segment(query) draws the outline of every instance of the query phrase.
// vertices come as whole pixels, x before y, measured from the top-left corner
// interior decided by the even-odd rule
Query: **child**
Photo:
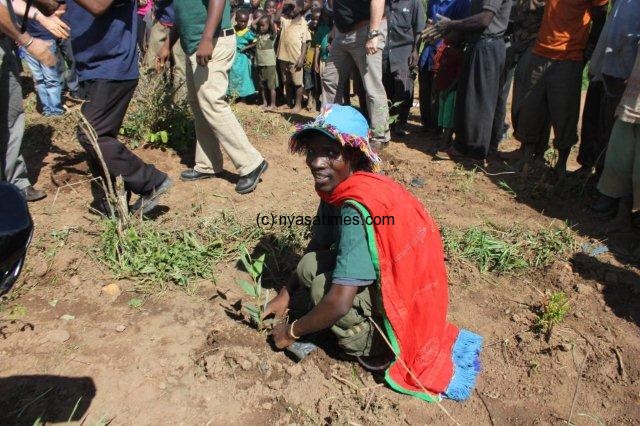
[[[269,15],[265,15],[256,21],[256,30],[258,34],[256,44],[255,64],[257,68],[257,73],[259,85],[259,91],[261,92],[263,101],[263,109],[267,111],[272,111],[276,109],[276,90],[278,83],[276,69],[276,56],[274,46],[276,35],[276,30]],[[270,105],[267,104],[267,90],[269,94]]]
[[[236,23],[234,27],[236,38],[236,53],[234,61],[229,74],[229,80],[228,95],[234,97],[244,98],[252,95],[256,92],[251,73],[251,61],[246,51],[253,47],[252,43],[255,39],[255,34],[247,27],[249,18],[249,11],[245,9],[241,9],[236,12]]]
[[[463,53],[459,43],[459,39],[453,32],[451,35],[447,36],[438,48],[434,58],[435,62],[434,89],[439,95],[438,120],[438,126],[443,128],[443,140],[446,147],[451,146],[453,141],[454,116],[456,97],[456,86],[461,73]]]
[[[316,111],[316,104],[315,89],[316,87],[314,65],[314,59],[315,49],[312,47],[308,47],[306,52],[303,73],[304,89],[307,100],[306,111]],[[321,9],[314,9],[311,14],[311,18],[308,25],[312,40],[313,39],[319,23],[321,13]],[[307,44],[310,45],[311,41]]]
[[[277,4],[276,0],[267,0],[264,5],[264,10],[266,14],[272,17],[276,14],[277,8]]]
[[[303,68],[307,47],[307,43],[311,38],[307,23],[303,16],[304,4],[304,0],[286,0],[282,8],[276,13],[274,21],[281,24],[281,31],[277,57],[284,79],[284,84],[288,105],[293,104],[292,113],[300,113],[303,94]],[[280,17],[283,13],[287,17]]]
[[[311,45],[314,51],[314,60],[313,71],[314,77],[314,95],[317,105],[320,105],[321,89],[321,78],[329,53],[329,39],[333,24],[331,18],[326,10],[320,7],[320,16],[318,24],[313,36]]]

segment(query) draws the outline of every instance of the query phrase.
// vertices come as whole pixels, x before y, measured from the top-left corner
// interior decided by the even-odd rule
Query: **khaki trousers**
[[[263,157],[250,143],[244,131],[231,109],[226,99],[226,94],[228,86],[228,74],[233,62],[236,50],[236,42],[235,35],[217,38],[213,40],[214,49],[212,57],[207,66],[201,66],[197,64],[195,53],[186,59],[186,78],[188,99],[193,111],[196,135],[195,170],[202,173],[218,173],[222,171],[223,159],[220,145],[224,149],[232,161],[239,175],[244,176],[256,169],[263,162]]]
[[[382,57],[387,35],[387,20],[382,20],[379,29],[381,35],[378,42],[378,52],[372,55],[366,55],[365,46],[367,40],[368,26],[364,26],[349,33],[342,33],[336,30],[336,35],[333,41],[331,50],[322,74],[322,101],[323,105],[343,102],[344,88],[354,66],[358,70],[365,89],[367,107],[371,120],[372,140],[381,143],[388,142],[390,138],[389,127],[389,113],[386,92],[383,84],[382,63]]]
[[[147,51],[144,60],[144,66],[146,71],[154,71],[156,64],[156,55],[166,40],[169,34],[170,28],[163,25],[160,22],[156,21],[153,25],[150,31],[149,41]],[[175,43],[172,49],[172,53],[174,65],[174,73],[175,83],[185,80],[185,68],[186,64],[185,59],[185,54],[181,46],[179,41]]]
[[[356,356],[373,356],[385,352],[385,347],[380,335],[368,320],[369,317],[376,319],[377,323],[381,324],[381,316],[373,302],[377,295],[376,284],[374,283],[361,289],[354,298],[353,305],[349,312],[332,326],[331,330],[336,337],[338,344],[346,354]],[[297,266],[296,274],[300,286],[298,291],[292,296],[291,307],[292,315],[297,318],[304,315],[320,302],[332,285],[332,275],[336,260],[336,252],[329,250],[310,252],[303,256]]]

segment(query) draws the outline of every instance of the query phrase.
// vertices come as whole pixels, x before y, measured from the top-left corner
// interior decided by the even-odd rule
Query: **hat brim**
[[[319,133],[324,135],[335,141],[340,144],[340,142],[336,135],[332,134],[329,130],[319,127],[308,127],[310,128],[305,128],[297,131],[291,136],[291,140],[298,144],[302,143],[301,137],[314,133]]]

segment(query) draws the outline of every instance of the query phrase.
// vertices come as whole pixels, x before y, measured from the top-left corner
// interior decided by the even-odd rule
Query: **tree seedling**
[[[550,341],[551,334],[554,327],[562,322],[569,311],[570,306],[567,297],[565,293],[560,291],[546,296],[542,301],[538,313],[538,317],[535,324],[535,331],[539,333],[544,333],[546,342]]]
[[[243,307],[248,314],[251,320],[257,327],[259,331],[263,331],[268,326],[273,325],[274,320],[270,319],[264,320],[262,318],[263,313],[269,300],[269,291],[262,288],[262,275],[264,268],[266,254],[262,254],[256,260],[252,258],[245,246],[240,246],[240,260],[244,268],[250,275],[252,282],[241,279],[237,280],[238,284],[246,294],[254,300],[254,303],[242,303]]]

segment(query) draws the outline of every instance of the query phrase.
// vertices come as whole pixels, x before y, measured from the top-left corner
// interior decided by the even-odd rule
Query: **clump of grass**
[[[459,190],[464,193],[469,193],[472,189],[476,180],[477,174],[477,168],[474,168],[471,170],[466,169],[463,165],[456,165],[452,171],[445,174],[450,179],[456,182]]]
[[[516,227],[503,232],[495,227],[473,227],[463,230],[444,228],[442,232],[444,246],[448,255],[458,255],[471,262],[483,273],[490,272],[502,273],[512,271],[543,267],[548,265],[555,259],[563,255],[575,246],[574,239],[567,227],[553,227],[542,229],[536,232]]]
[[[262,113],[256,114],[255,109],[247,106],[240,103],[232,104],[232,109],[238,120],[247,132],[263,138],[280,135],[289,135],[294,127],[293,123],[278,114],[274,114]]]
[[[167,79],[155,74],[142,76],[120,132],[127,140],[129,145],[134,148],[143,145],[161,148],[172,148],[179,152],[184,151],[189,147],[190,142],[195,139],[195,130],[192,113],[186,99],[175,94],[181,87],[174,87]]]
[[[213,279],[214,266],[224,255],[222,242],[217,235],[195,229],[186,229],[170,230],[162,229],[150,222],[138,222],[125,229],[122,236],[118,235],[116,222],[112,220],[106,220],[101,237],[101,258],[109,267],[116,277],[130,277],[139,280],[138,290],[145,292],[164,290],[167,283],[173,283],[190,292],[195,290],[194,279]]]
[[[538,316],[533,329],[538,333],[544,334],[547,341],[549,341],[554,327],[563,322],[570,308],[568,299],[565,293],[561,291],[545,296],[538,309]]]

